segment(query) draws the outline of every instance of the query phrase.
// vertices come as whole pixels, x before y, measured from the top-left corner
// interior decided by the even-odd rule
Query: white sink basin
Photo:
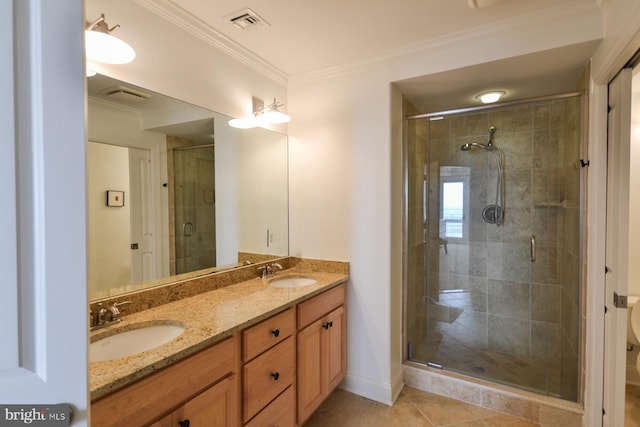
[[[179,336],[185,331],[184,327],[178,325],[164,324],[159,325],[155,324],[151,324],[133,329],[129,329],[110,335],[91,343],[89,347],[89,362],[105,361],[128,356],[149,350],[169,342]]]
[[[311,285],[317,283],[317,280],[312,278],[301,276],[282,276],[284,277],[275,278],[270,280],[269,283],[272,286],[282,288],[292,288]]]

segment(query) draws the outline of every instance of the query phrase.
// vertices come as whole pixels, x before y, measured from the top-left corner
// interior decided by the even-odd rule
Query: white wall
[[[87,177],[87,202],[88,234],[87,239],[88,267],[88,290],[90,295],[95,295],[116,286],[124,286],[130,284],[132,277],[130,247],[130,205],[127,199],[130,195],[129,182],[129,155],[128,148],[99,143],[89,142],[87,146],[86,164],[88,172]],[[125,197],[125,203],[123,207],[111,207],[106,205],[106,190],[124,191]]]
[[[236,149],[236,159],[235,178],[237,183],[239,226],[238,251],[243,252],[286,256],[289,252],[288,215],[288,191],[287,156],[281,155],[287,151],[287,138],[281,134],[259,128],[236,131],[234,142]]]
[[[290,90],[289,110],[294,118],[289,126],[290,144],[290,252],[295,256],[350,261],[351,280],[348,286],[348,371],[344,387],[354,392],[390,404],[393,399],[392,382],[401,380],[391,378],[390,264],[391,254],[390,237],[391,212],[390,203],[391,198],[390,98],[389,78],[385,67],[371,67],[362,72],[347,74]],[[393,307],[394,313],[398,313],[399,307]]]

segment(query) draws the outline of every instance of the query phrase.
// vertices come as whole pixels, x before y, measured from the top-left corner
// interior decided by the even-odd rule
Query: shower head
[[[496,132],[496,127],[492,125],[489,129],[489,138],[487,144],[478,143],[474,142],[470,143],[466,143],[461,146],[461,151],[470,151],[473,147],[477,147],[485,150],[492,151],[494,150],[493,143],[493,137]]]
[[[461,151],[470,151],[473,147],[477,147],[486,150],[492,150],[492,148],[487,145],[479,143],[473,142],[471,143],[466,143],[461,146]]]

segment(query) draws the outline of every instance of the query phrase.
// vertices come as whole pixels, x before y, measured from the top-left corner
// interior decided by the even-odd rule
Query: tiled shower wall
[[[216,266],[215,201],[214,168],[213,148],[191,149],[178,151],[179,148],[198,146],[196,142],[186,139],[168,135],[167,140],[169,189],[168,187],[169,212],[170,270],[172,275]],[[184,223],[193,223],[193,232],[191,236],[185,236],[182,227]]]
[[[407,275],[407,339],[411,346],[411,358],[416,361],[440,363],[447,369],[571,400],[577,400],[579,326],[580,166],[581,97],[568,98],[447,116],[440,121],[410,120],[408,128]],[[444,166],[466,167],[464,235],[461,239],[440,239],[440,168]],[[489,126],[496,126],[494,144],[505,153],[504,176],[506,191],[503,226],[485,223],[481,214],[484,207],[495,202],[496,164],[489,152],[475,148],[465,152],[459,149],[466,142],[487,143]],[[532,234],[536,237],[537,256],[534,263],[530,258],[530,242]],[[423,244],[423,210],[427,207],[427,244]],[[427,185],[426,193],[422,186],[425,172]]]

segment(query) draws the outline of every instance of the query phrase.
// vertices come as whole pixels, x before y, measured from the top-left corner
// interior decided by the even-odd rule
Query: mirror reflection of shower
[[[498,148],[494,146],[493,140],[496,129],[495,125],[489,128],[489,138],[487,144],[477,143],[466,143],[461,146],[461,151],[470,151],[474,148],[478,148],[490,152],[497,164],[497,177],[496,184],[495,203],[486,206],[482,212],[482,217],[485,222],[499,226],[503,225],[504,219],[504,203],[505,193],[504,172],[503,168],[504,160],[504,153]]]

